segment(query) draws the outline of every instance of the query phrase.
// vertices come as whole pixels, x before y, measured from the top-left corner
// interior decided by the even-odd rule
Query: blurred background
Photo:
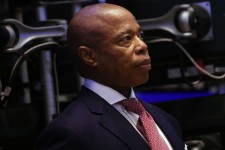
[[[0,150],[31,150],[37,137],[46,124],[59,114],[71,101],[76,95],[79,90],[82,80],[78,75],[74,67],[74,63],[67,51],[66,34],[68,23],[72,16],[84,6],[96,3],[112,3],[120,5],[128,9],[134,14],[144,31],[144,39],[149,47],[149,52],[152,59],[152,68],[149,82],[141,86],[135,88],[138,97],[149,103],[153,103],[174,116],[179,122],[182,128],[186,143],[190,150],[225,150],[225,74],[225,1],[219,0],[215,1],[185,0],[97,0],[4,0],[0,0],[0,117]]]

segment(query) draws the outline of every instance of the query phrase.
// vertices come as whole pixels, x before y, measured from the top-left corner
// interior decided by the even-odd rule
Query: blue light
[[[207,92],[143,92],[137,91],[139,92],[135,92],[137,97],[147,102],[153,103],[164,102],[177,100],[181,100],[195,98],[209,96],[214,95],[213,93]]]

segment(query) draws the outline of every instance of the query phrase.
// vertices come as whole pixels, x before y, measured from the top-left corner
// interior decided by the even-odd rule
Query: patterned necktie
[[[131,99],[129,99],[123,100],[119,103],[122,104],[127,111],[130,111],[139,115],[139,118],[137,124],[137,128],[143,136],[144,136],[152,150],[168,150],[168,147],[163,139],[160,135],[157,128],[156,124],[153,119],[151,115],[147,112],[140,102],[133,98]]]

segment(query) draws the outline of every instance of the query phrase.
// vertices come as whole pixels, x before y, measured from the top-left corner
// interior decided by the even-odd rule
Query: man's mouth
[[[148,71],[151,69],[151,63],[150,59],[145,59],[139,63],[138,64],[137,66]]]

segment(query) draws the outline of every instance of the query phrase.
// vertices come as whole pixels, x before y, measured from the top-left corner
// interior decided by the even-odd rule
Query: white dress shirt
[[[110,104],[122,114],[131,124],[142,137],[146,142],[147,142],[145,138],[143,136],[139,131],[136,126],[139,116],[136,114],[132,112],[128,111],[127,112],[121,104],[118,104],[118,102],[127,98],[115,90],[107,86],[101,84],[92,80],[88,79],[84,79],[84,86],[91,90],[108,102]],[[157,126],[159,132],[162,137],[168,146],[169,148],[169,150],[173,150],[170,143],[169,142],[159,127]],[[129,98],[136,98],[134,93],[133,88],[131,88],[131,92]]]

